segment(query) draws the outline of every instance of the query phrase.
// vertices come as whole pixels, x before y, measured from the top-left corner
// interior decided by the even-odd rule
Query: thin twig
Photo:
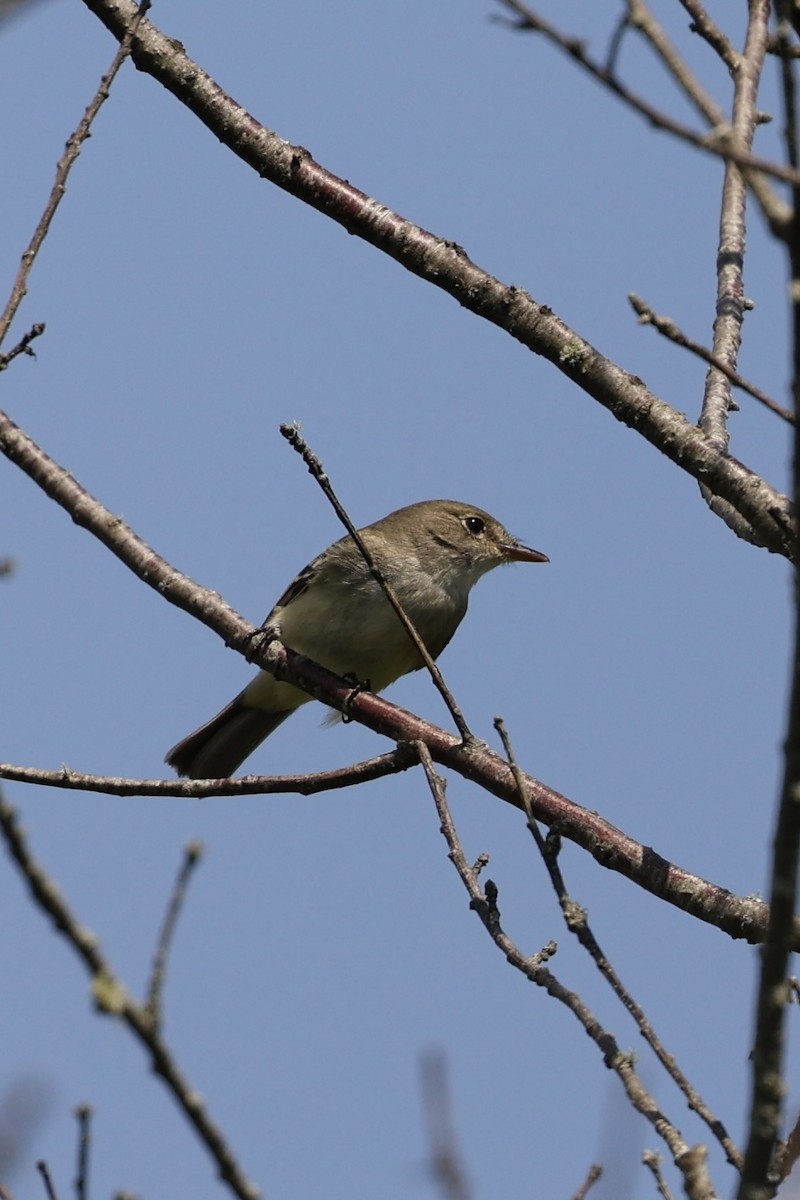
[[[543,860],[567,927],[588,954],[601,974],[636,1024],[640,1034],[650,1047],[669,1076],[674,1081],[685,1097],[689,1108],[698,1114],[722,1147],[729,1162],[739,1170],[744,1158],[721,1120],[716,1117],[680,1068],[675,1058],[667,1051],[641,1007],[624,985],[599,943],[589,923],[586,909],[571,897],[568,891],[558,862],[561,840],[553,831],[544,839],[527,805],[528,826]],[[522,798],[525,792],[524,776],[516,759],[510,737],[502,718],[496,717],[494,722]]]
[[[612,76],[616,74],[617,63],[621,50],[624,36],[628,30],[634,27],[631,11],[637,0],[628,0],[628,12],[621,12],[611,34],[605,62],[605,70]]]
[[[719,56],[730,72],[735,72],[740,64],[741,57],[732,44],[711,18],[699,0],[679,0],[692,19],[691,29],[706,41]]]
[[[89,137],[93,121],[109,94],[111,85],[130,52],[132,42],[145,14],[150,8],[151,0],[141,0],[128,30],[121,41],[110,68],[101,80],[98,90],[88,106],[77,128],[67,141],[64,152],[57,166],[56,177],[47,203],[29,244],[22,256],[20,266],[6,307],[0,318],[0,341],[1,345],[27,291],[27,284],[31,269],[48,232],[58,207],[65,193],[68,177],[85,141]]]
[[[185,849],[184,855],[166,911],[163,924],[154,955],[151,978],[144,1007],[149,1014],[156,1028],[160,1027],[162,1020],[163,990],[166,974],[166,967],[169,951],[179,915],[186,897],[188,887],[192,874],[203,856],[203,844],[198,841],[191,841]]]
[[[540,33],[625,103],[646,118],[654,127],[667,131],[688,144],[734,163],[744,170],[761,172],[794,186],[800,185],[800,175],[790,167],[748,153],[733,142],[731,127],[727,123],[704,134],[695,131],[658,109],[631,89],[588,54],[584,40],[563,33],[520,0],[498,0],[517,14],[518,20],[506,22],[515,29]]]
[[[645,40],[685,96],[713,130],[727,124],[727,117],[723,109],[706,89],[688,65],[685,58],[677,49],[645,0],[627,0],[629,23]]]
[[[406,770],[418,760],[402,743],[392,751],[342,768],[316,773],[274,776],[247,776],[225,781],[128,779],[120,777],[92,775],[63,767],[58,770],[48,770],[0,762],[0,779],[68,790],[83,791],[120,796],[136,796],[194,798],[247,796],[262,794],[290,794],[313,795],[325,791],[344,788],[375,780]]]
[[[432,1178],[446,1200],[469,1200],[471,1193],[462,1156],[457,1145],[452,1116],[452,1108],[445,1061],[443,1055],[436,1053],[428,1053],[422,1057],[421,1066],[424,1104],[430,1152],[430,1170]]]
[[[260,1191],[244,1174],[219,1127],[214,1123],[199,1092],[184,1077],[175,1059],[155,1027],[146,1007],[137,1003],[114,972],[109,959],[102,953],[97,936],[79,923],[54,882],[45,872],[31,852],[14,811],[0,794],[0,831],[10,855],[28,885],[38,906],[50,918],[58,932],[64,936],[91,975],[94,1002],[99,1011],[120,1018],[149,1053],[153,1070],[159,1075],[213,1159],[221,1177],[241,1200],[260,1200]]]
[[[727,127],[728,123],[724,110],[706,90],[668,37],[645,0],[628,0],[630,22],[646,40],[686,97],[713,130]],[[784,241],[792,216],[791,207],[778,193],[765,174],[754,171],[746,171],[746,178],[765,219],[775,236]]]
[[[36,355],[31,344],[34,340],[43,334],[46,328],[44,323],[40,322],[33,325],[23,336],[13,349],[6,353],[0,354],[0,371],[5,370],[14,359],[20,355],[26,355],[35,359]]]
[[[567,989],[545,964],[551,960],[557,948],[552,942],[534,955],[525,956],[503,930],[497,903],[497,887],[489,880],[482,888],[465,855],[447,803],[445,781],[437,775],[427,747],[419,742],[417,748],[448,848],[448,856],[453,863],[470,897],[470,908],[475,911],[495,944],[512,966],[568,1009],[600,1051],[605,1065],[618,1076],[631,1104],[651,1125],[670,1150],[674,1162],[684,1176],[688,1195],[694,1200],[702,1200],[696,1185],[690,1183],[684,1164],[691,1151],[677,1127],[670,1121],[644,1086],[634,1066],[633,1056],[622,1052],[612,1034],[608,1032],[578,994]]]
[[[92,1110],[89,1105],[83,1104],[75,1108],[74,1115],[78,1123],[78,1144],[77,1167],[75,1186],[75,1192],[76,1200],[88,1200],[89,1162]]]
[[[379,567],[364,540],[336,495],[321,462],[301,436],[296,425],[283,424],[279,427],[281,434],[301,457],[317,482],[364,559],[373,577],[383,591],[420,656],[433,682],[443,699],[465,743],[472,742],[473,736],[457,703],[434,660],[403,607],[395,590]]]
[[[603,1174],[603,1168],[601,1164],[592,1164],[583,1183],[576,1193],[575,1192],[571,1200],[585,1200],[588,1193],[595,1183],[599,1181]]]
[[[643,1163],[651,1172],[654,1177],[657,1189],[663,1200],[673,1200],[672,1194],[665,1180],[661,1166],[663,1160],[660,1154],[651,1150],[643,1152],[642,1159]]]
[[[640,323],[652,325],[657,331],[674,343],[686,349],[722,373],[732,384],[750,395],[789,424],[795,424],[795,414],[775,401],[755,385],[747,380],[722,359],[718,357],[701,344],[688,337],[672,319],[658,314],[651,306],[635,293],[629,293],[628,298],[631,305],[639,317]]]
[[[45,1160],[40,1160],[35,1164],[43,1180],[48,1200],[59,1200],[51,1178],[48,1165]]]

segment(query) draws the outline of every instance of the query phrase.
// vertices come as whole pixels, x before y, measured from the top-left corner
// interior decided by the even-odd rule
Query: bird
[[[376,564],[392,588],[431,656],[436,659],[449,643],[467,611],[469,592],[481,577],[495,567],[512,562],[547,563],[548,556],[524,545],[510,534],[497,519],[479,507],[453,500],[426,500],[399,509],[358,531]],[[262,628],[273,628],[288,647],[338,675],[363,681],[370,690],[379,693],[400,677],[423,666],[423,659],[349,533],[322,552],[297,575],[268,615]],[[173,746],[164,760],[181,776],[196,779],[227,779],[284,720],[313,696],[262,671],[213,718]]]

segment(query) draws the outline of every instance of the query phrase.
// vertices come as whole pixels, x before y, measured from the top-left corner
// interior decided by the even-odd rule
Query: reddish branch
[[[216,632],[229,645],[277,677],[290,682],[395,742],[424,741],[433,759],[478,784],[488,792],[524,811],[525,806],[510,766],[482,741],[466,745],[457,737],[368,692],[355,694],[352,685],[275,641],[260,647],[256,629],[212,590],[202,587],[165,561],[120,518],[110,512],[4,414],[0,412],[0,452],[19,466],[42,490],[69,513],[75,523],[87,529],[144,582],[171,603],[189,613]],[[584,809],[528,774],[522,776],[535,817],[587,850],[603,866],[618,871],[654,895],[738,938],[758,943],[763,937],[768,917],[768,906],[756,900],[741,898],[665,860],[652,849],[640,844],[593,812]],[[800,948],[800,924],[795,931],[795,942]]]
[[[259,174],[397,260],[406,269],[449,293],[464,307],[507,331],[528,348],[544,357],[621,421],[641,434],[665,455],[716,495],[727,501],[744,521],[748,533],[736,532],[777,553],[789,556],[793,553],[792,524],[788,500],[744,465],[720,452],[688,419],[647,389],[644,383],[609,360],[547,308],[518,287],[501,282],[469,259],[464,249],[419,227],[320,166],[305,148],[293,145],[263,126],[228,94],[187,54],[180,43],[162,34],[149,20],[143,19],[132,41],[131,55],[137,67],[155,78],[193,112],[218,139]],[[139,10],[132,0],[83,0],[118,40],[127,35]]]

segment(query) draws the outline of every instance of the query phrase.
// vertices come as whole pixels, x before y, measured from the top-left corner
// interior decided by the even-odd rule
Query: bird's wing
[[[316,558],[300,572],[289,585],[283,594],[273,607],[263,623],[265,626],[270,624],[275,613],[286,606],[306,591],[314,575],[317,562]]]

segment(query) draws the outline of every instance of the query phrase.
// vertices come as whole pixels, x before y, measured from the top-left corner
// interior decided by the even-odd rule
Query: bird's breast
[[[390,603],[373,578],[369,576],[358,581],[315,581],[301,594],[273,614],[285,644],[340,675],[355,674],[359,680],[368,680],[375,691],[380,691],[400,676],[422,666],[420,656]],[[392,581],[401,603],[431,654],[436,657],[451,638],[466,610],[466,598],[455,597],[422,573],[404,571],[402,580]]]

